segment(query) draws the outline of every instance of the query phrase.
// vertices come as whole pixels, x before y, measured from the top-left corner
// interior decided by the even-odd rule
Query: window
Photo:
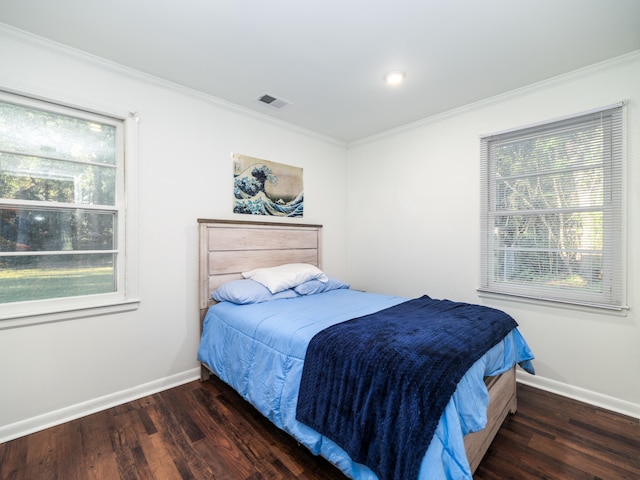
[[[481,141],[481,202],[482,207],[481,284],[480,291],[615,309],[624,309],[623,206],[623,175],[622,104],[562,120],[484,137]]]
[[[126,290],[128,264],[126,236],[127,222],[125,179],[125,138],[131,119],[119,119],[13,95],[1,93],[0,99],[0,307],[7,313],[0,318],[34,315],[79,309],[124,302],[131,293]]]

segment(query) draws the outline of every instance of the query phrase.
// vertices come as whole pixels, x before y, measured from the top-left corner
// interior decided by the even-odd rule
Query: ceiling
[[[0,0],[0,21],[7,24],[137,70],[330,137],[348,143],[455,108],[640,49],[640,0],[178,0]],[[406,82],[393,88],[382,81],[385,73],[396,69],[406,71]],[[280,109],[256,101],[264,92],[291,103]]]

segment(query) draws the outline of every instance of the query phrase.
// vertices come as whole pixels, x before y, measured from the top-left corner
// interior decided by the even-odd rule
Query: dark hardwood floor
[[[148,479],[161,480],[186,479],[208,479],[252,480],[275,479],[344,480],[344,476],[324,460],[311,454],[287,435],[277,429],[219,380],[213,379],[204,383],[194,382],[24,437],[0,445],[0,480]],[[475,475],[474,479],[640,479],[640,421],[525,386],[518,385],[519,407],[517,414],[507,419]]]

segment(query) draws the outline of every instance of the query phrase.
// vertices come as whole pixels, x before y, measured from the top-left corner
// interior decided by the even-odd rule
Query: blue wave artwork
[[[241,214],[280,216],[293,217],[302,217],[304,209],[304,197],[302,168],[277,163],[237,154],[234,154],[234,203],[233,212]]]

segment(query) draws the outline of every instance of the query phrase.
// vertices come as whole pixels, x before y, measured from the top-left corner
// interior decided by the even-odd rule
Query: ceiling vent
[[[265,94],[260,95],[257,100],[273,108],[277,109],[281,109],[287,106],[291,103],[283,99],[279,98],[267,93],[263,93]]]

